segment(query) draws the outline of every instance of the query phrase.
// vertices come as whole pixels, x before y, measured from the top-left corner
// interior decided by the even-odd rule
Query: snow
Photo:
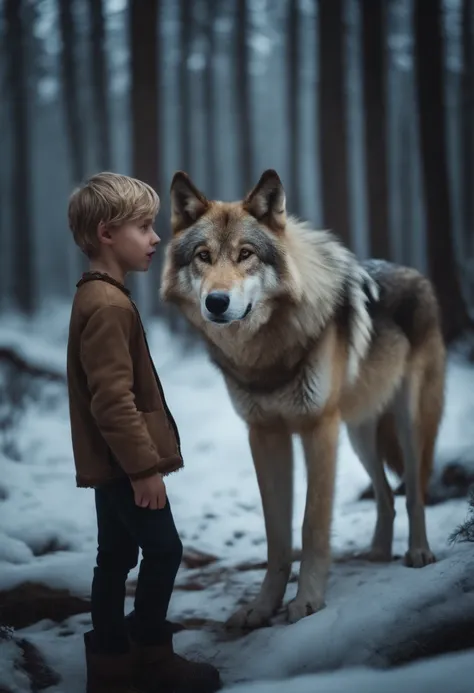
[[[448,536],[467,515],[467,499],[453,500],[426,509],[428,536],[439,562],[422,570],[406,569],[399,558],[388,565],[371,565],[355,557],[369,545],[375,521],[375,503],[356,500],[369,479],[341,432],[332,541],[334,558],[324,610],[291,626],[285,623],[283,612],[277,614],[271,627],[238,637],[227,633],[222,624],[240,602],[257,592],[264,573],[258,564],[266,558],[265,532],[259,496],[244,426],[232,408],[221,377],[198,345],[187,352],[161,324],[153,323],[146,327],[151,350],[182,437],[185,469],[165,480],[171,505],[185,548],[213,554],[218,560],[204,568],[181,567],[170,607],[170,619],[186,623],[188,629],[176,635],[176,649],[188,656],[212,661],[219,667],[228,690],[252,693],[321,691],[332,693],[348,690],[367,693],[377,690],[438,691],[450,689],[459,693],[472,690],[473,654],[451,656],[398,669],[372,670],[389,666],[400,644],[412,642],[422,632],[455,616],[474,619],[474,556],[471,545],[448,546]],[[95,516],[92,491],[75,487],[66,392],[61,382],[42,384],[39,396],[29,398],[12,434],[19,458],[18,462],[5,454],[5,433],[0,429],[0,499],[0,591],[30,581],[65,589],[78,596],[88,599],[96,548]],[[13,347],[29,362],[64,374],[69,306],[55,304],[27,324],[17,315],[3,316],[0,331],[0,347]],[[63,681],[49,693],[78,693],[84,690],[84,665],[82,633],[90,627],[89,613],[72,616],[59,625],[45,620],[18,631],[36,645]],[[459,358],[451,357],[448,370],[447,402],[437,450],[437,461],[474,459],[474,371]],[[20,693],[30,691],[26,677],[14,668],[15,644],[0,641],[0,684]],[[301,547],[301,529],[306,489],[301,447],[296,443],[294,545]],[[404,497],[397,497],[394,552],[401,557],[406,549],[408,529]],[[295,595],[295,579],[287,587],[286,602]],[[133,606],[131,597],[127,598],[127,610]]]
[[[372,671],[365,668],[351,669],[329,674],[311,675],[295,677],[291,681],[291,693],[349,693],[381,693],[399,693],[403,690],[412,693],[444,693],[448,690],[452,693],[469,693],[472,689],[472,677],[474,673],[474,659],[471,652],[465,654],[447,655],[429,663],[417,663],[389,672]],[[234,686],[227,689],[227,693],[288,693],[289,682],[285,680],[278,682],[267,682]]]

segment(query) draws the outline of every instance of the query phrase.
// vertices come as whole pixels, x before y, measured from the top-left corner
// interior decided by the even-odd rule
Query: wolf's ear
[[[170,186],[171,206],[171,223],[174,234],[187,228],[196,222],[209,207],[209,202],[205,196],[199,191],[185,172],[181,171],[177,171],[174,175]]]
[[[276,171],[272,169],[267,169],[261,176],[257,184],[244,200],[244,207],[251,215],[277,233],[284,230],[286,222],[286,197],[283,185]]]

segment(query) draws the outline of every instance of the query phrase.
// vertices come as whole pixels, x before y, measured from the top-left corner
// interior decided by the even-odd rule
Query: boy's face
[[[157,245],[161,240],[154,230],[152,218],[145,218],[123,224],[122,226],[110,229],[99,229],[99,236],[103,235],[101,239],[108,247],[109,251],[124,273],[148,270]]]

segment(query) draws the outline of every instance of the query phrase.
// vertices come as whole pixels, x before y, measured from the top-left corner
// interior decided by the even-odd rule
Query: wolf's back
[[[441,331],[440,309],[433,285],[428,278],[413,268],[401,266],[387,261],[370,259],[361,263],[364,268],[377,284],[379,291],[378,300],[374,300],[368,293],[367,300],[367,306],[373,321],[375,333],[380,328],[387,327],[391,324],[403,332],[413,348],[420,344],[426,339],[428,333]]]

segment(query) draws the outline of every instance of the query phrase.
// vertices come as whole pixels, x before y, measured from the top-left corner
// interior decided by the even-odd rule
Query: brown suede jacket
[[[72,444],[76,469],[76,484],[80,487],[95,487],[125,475],[134,480],[150,476],[158,472],[164,475],[183,467],[178,429],[165,401],[163,390],[151,357],[140,315],[126,288],[108,275],[95,272],[85,272],[78,283],[71,313],[67,354],[67,373]]]

